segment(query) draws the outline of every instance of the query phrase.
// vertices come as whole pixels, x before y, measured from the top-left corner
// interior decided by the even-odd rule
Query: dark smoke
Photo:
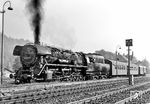
[[[28,5],[29,11],[31,15],[31,24],[34,34],[34,43],[36,44],[40,44],[40,39],[41,27],[42,13],[42,4],[44,0],[29,0],[29,4]]]

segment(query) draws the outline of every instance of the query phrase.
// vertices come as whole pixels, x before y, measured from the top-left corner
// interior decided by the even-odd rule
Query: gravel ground
[[[147,92],[141,96],[138,96],[137,98],[130,101],[125,104],[150,104],[150,91]]]

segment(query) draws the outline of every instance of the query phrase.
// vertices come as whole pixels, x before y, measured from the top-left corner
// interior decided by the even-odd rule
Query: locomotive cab
[[[98,54],[87,54],[86,57],[87,55],[88,62],[88,66],[87,75],[91,78],[89,79],[93,78],[91,79],[95,78],[93,79],[107,78],[109,74],[110,69],[110,65],[105,63],[104,57]]]

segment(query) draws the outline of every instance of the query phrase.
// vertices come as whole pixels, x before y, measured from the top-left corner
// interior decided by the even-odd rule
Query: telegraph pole
[[[126,41],[126,45],[128,48],[128,64],[127,71],[127,75],[129,79],[128,78],[129,84],[129,85],[133,85],[134,80],[133,79],[133,75],[131,75],[130,70],[130,46],[133,46],[132,41],[132,39],[127,39]]]
[[[128,65],[127,74],[129,78],[129,85],[131,85],[131,81],[130,72],[130,46],[128,46]]]
[[[121,49],[121,46],[119,45],[117,45],[116,50],[116,74],[118,77],[118,69],[117,65],[118,57],[117,59],[118,55],[117,49]]]

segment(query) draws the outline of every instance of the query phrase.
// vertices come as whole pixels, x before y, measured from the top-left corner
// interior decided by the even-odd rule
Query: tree
[[[141,64],[147,67],[147,73],[150,73],[150,69],[149,66],[150,64],[147,59],[143,59],[141,63],[143,63]]]
[[[142,65],[143,65],[147,67],[149,67],[150,64],[147,59],[143,59],[142,61]]]

